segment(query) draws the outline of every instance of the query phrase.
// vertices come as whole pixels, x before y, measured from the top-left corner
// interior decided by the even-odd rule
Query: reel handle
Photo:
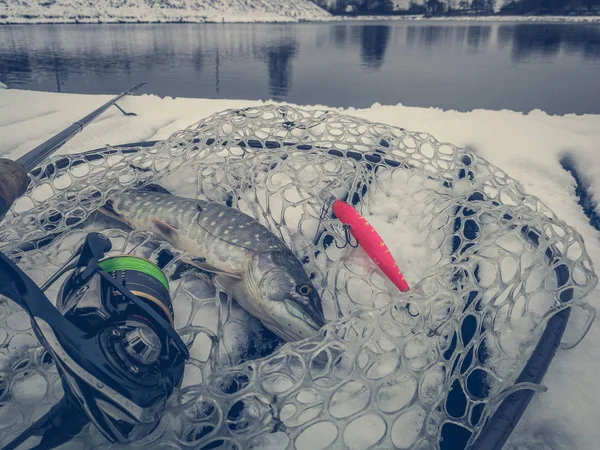
[[[0,221],[4,218],[16,199],[24,194],[29,184],[29,178],[26,169],[18,162],[4,158],[0,158]]]

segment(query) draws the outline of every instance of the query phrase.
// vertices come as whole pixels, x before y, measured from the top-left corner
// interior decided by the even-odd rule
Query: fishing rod
[[[100,115],[112,106],[116,106],[124,115],[135,115],[135,113],[128,113],[118,106],[117,101],[144,86],[147,82],[143,82],[123,92],[82,118],[19,158],[15,161],[5,158],[0,158],[0,221],[4,218],[8,211],[16,200],[25,193],[29,184],[28,172],[32,171],[45,159],[61,147]]]

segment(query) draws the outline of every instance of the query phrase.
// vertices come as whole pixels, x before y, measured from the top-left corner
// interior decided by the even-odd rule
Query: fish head
[[[246,291],[259,307],[255,314],[269,329],[287,341],[297,341],[315,335],[325,323],[320,296],[296,257],[290,251],[269,251],[254,255],[249,265],[246,281]]]

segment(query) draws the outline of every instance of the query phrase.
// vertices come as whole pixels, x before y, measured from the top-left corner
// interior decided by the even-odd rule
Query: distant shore
[[[435,16],[413,15],[387,15],[385,16],[336,16],[320,19],[316,19],[316,21],[340,21],[381,20],[398,20],[421,21],[480,21],[533,22],[577,22],[600,23],[600,16],[561,16],[539,15],[535,16],[529,15],[517,16],[501,15],[479,16],[470,15],[460,16],[455,15],[449,16]]]
[[[31,17],[23,17],[11,18],[0,15],[0,25],[23,24],[108,24],[123,23],[127,24],[138,23],[142,24],[167,23],[294,23],[321,22],[370,21],[444,21],[519,22],[568,23],[600,23],[600,16],[551,16],[547,15],[529,16],[511,16],[503,15],[481,16],[441,16],[427,17],[423,15],[397,15],[375,16],[337,16],[301,18],[281,16],[215,16],[189,17],[185,19],[178,17],[137,18],[131,17],[89,17],[85,18]]]

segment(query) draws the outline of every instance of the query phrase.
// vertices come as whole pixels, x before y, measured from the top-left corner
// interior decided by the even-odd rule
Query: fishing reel
[[[0,293],[17,303],[29,314],[35,335],[56,364],[64,390],[64,397],[45,415],[3,448],[13,450],[33,436],[42,436],[35,449],[55,448],[74,437],[90,420],[110,442],[127,443],[143,438],[152,432],[159,423],[167,400],[174,388],[180,386],[183,377],[185,360],[189,357],[188,348],[174,329],[174,318],[167,279],[158,266],[144,259],[129,255],[103,258],[111,248],[110,240],[100,233],[89,233],[84,242],[59,271],[40,288],[22,271],[0,252]],[[67,273],[67,277],[60,289],[55,307],[44,294],[45,290]]]

